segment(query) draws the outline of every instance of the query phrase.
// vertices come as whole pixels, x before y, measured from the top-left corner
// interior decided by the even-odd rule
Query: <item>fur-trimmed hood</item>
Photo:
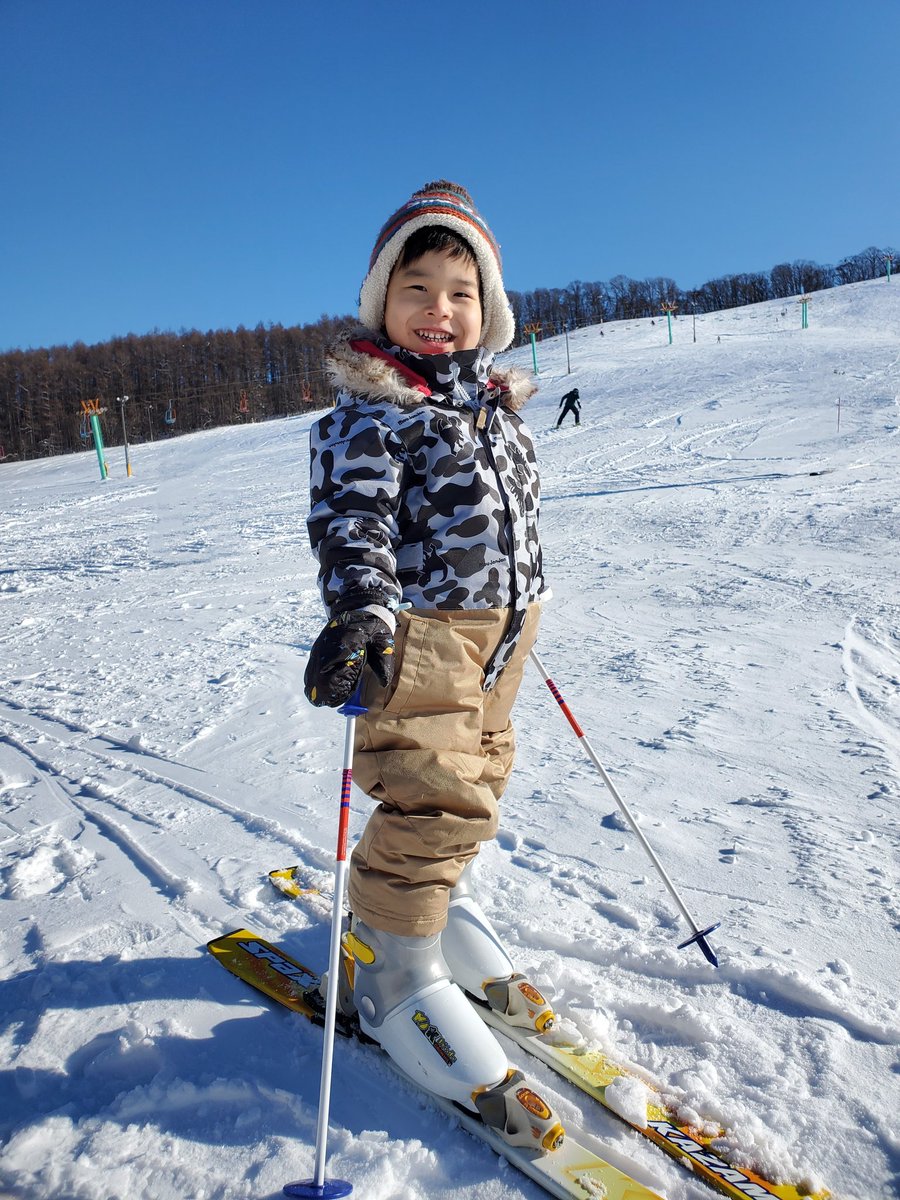
[[[484,690],[491,689],[514,651],[528,609],[545,591],[538,526],[539,480],[533,441],[519,409],[535,389],[532,379],[519,369],[491,372],[494,360],[487,349],[423,362],[421,356],[401,351],[367,329],[346,333],[329,355],[329,371],[340,392],[335,404],[310,429],[310,540],[320,565],[322,595],[330,616],[373,605],[393,611],[401,604],[417,610],[461,611],[508,608],[513,611],[501,642],[485,669]]]
[[[387,402],[403,407],[422,404],[432,394],[426,382],[399,362],[372,352],[374,335],[370,330],[359,327],[345,332],[326,354],[326,366],[331,380],[338,389],[369,400]],[[500,389],[500,404],[511,411],[518,412],[537,390],[537,385],[528,373],[517,367],[495,368],[491,372],[491,383]]]

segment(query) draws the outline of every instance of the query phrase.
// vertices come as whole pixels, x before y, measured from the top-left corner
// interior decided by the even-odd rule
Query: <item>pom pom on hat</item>
[[[427,184],[419,190],[385,222],[377,237],[359,299],[359,317],[363,324],[374,331],[383,326],[387,288],[391,273],[401,255],[405,243],[417,230],[431,226],[440,226],[452,230],[464,239],[474,254],[480,275],[483,320],[480,343],[495,353],[507,349],[515,334],[514,318],[503,285],[499,245],[465,188],[444,179]]]

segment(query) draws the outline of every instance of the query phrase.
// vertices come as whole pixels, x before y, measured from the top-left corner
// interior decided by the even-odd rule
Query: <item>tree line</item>
[[[682,290],[672,279],[663,277],[636,280],[620,275],[607,282],[589,283],[574,281],[564,288],[539,288],[527,293],[509,292],[520,344],[528,339],[522,332],[526,324],[540,324],[542,337],[558,335],[566,330],[609,321],[659,316],[665,304],[674,306],[680,314],[702,314],[774,299],[784,299],[841,285],[877,278],[887,274],[887,254],[898,264],[897,251],[869,248],[832,266],[823,266],[807,261],[779,264],[767,272],[734,274],[712,279],[696,289]]]
[[[324,353],[350,319],[324,316],[314,324],[290,327],[276,325],[228,331],[134,334],[90,346],[81,343],[48,349],[8,352],[0,356],[0,457],[32,458],[75,451],[91,445],[89,425],[81,406],[98,397],[106,411],[101,423],[105,442],[117,446],[124,440],[118,399],[126,396],[125,413],[129,441],[139,442],[229,424],[283,417],[328,404],[334,393],[324,373]]]
[[[353,317],[322,316],[318,322],[301,326],[259,325],[253,330],[160,332],[116,338],[90,347],[83,343],[46,349],[11,351],[0,355],[0,461],[64,454],[90,446],[89,425],[81,405],[98,398],[104,408],[103,431],[107,444],[118,445],[124,440],[117,399],[128,396],[125,413],[129,439],[138,442],[228,424],[284,417],[328,405],[335,395],[324,368],[325,351],[343,329],[353,324]],[[640,281],[619,275],[607,282],[573,282],[566,287],[508,293],[516,319],[518,345],[529,341],[523,326],[539,323],[543,337],[602,322],[660,315],[663,305],[674,305],[680,313],[706,313],[772,299],[781,299],[886,275],[888,252],[872,247],[831,267],[803,261],[778,265],[768,272],[722,276],[685,292],[671,279],[659,277]]]

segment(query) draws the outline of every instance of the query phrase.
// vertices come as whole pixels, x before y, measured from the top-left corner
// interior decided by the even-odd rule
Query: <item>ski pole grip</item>
[[[362,676],[355,690],[350,698],[336,710],[339,714],[346,717],[356,717],[362,715],[367,712],[367,708],[361,704],[362,681]]]

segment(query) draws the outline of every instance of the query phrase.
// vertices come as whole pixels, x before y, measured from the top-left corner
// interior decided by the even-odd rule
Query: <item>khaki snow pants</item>
[[[399,613],[395,642],[395,672],[390,689],[383,689],[368,671],[361,701],[369,711],[358,719],[353,767],[354,781],[378,803],[350,860],[349,899],[352,912],[374,928],[400,935],[427,935],[440,931],[446,923],[449,894],[465,866],[477,854],[481,843],[494,837],[498,827],[498,801],[505,789],[513,766],[515,739],[510,714],[538,628],[540,604],[531,604],[515,653],[490,692],[482,691],[484,668],[502,638],[510,617],[509,609],[459,611],[421,610]]]

